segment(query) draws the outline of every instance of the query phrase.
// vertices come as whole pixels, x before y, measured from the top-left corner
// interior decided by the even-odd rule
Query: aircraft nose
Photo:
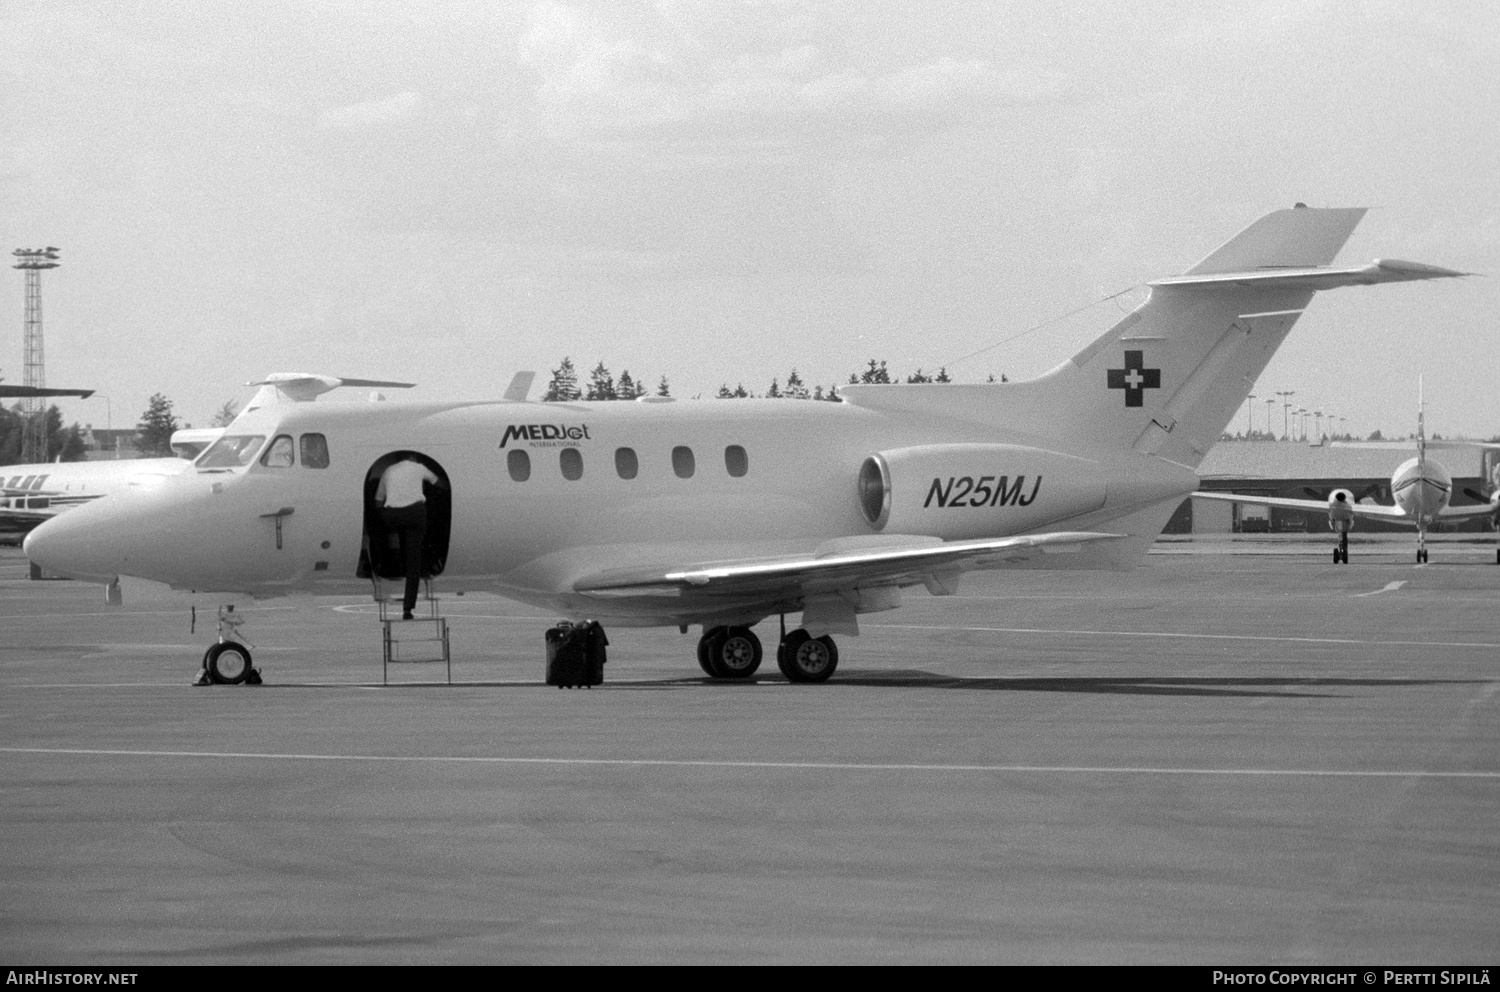
[[[101,530],[87,519],[93,507],[85,506],[59,514],[28,533],[23,543],[23,550],[29,560],[51,574],[88,581],[111,582],[120,574],[121,556],[118,548],[111,547],[111,542],[101,539]]]

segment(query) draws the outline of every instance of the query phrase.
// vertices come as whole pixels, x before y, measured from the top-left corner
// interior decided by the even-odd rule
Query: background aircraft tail
[[[960,385],[846,386],[846,400],[866,407],[924,412],[992,423],[1048,439],[1110,448],[1131,447],[1194,468],[1220,437],[1282,341],[1318,289],[1463,275],[1454,271],[1409,262],[1379,261],[1358,268],[1327,268],[1365,213],[1364,208],[1318,209],[1299,206],[1265,215],[1180,276],[1155,280],[1146,302],[1074,357],[1036,380],[1003,384]]]

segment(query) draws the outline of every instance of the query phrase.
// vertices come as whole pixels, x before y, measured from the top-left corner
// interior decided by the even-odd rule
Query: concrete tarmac
[[[454,685],[437,666],[399,666],[383,687],[374,604],[357,600],[240,602],[264,686],[190,687],[213,631],[213,601],[126,580],[124,607],[106,608],[99,586],[29,580],[18,550],[0,550],[0,951],[10,964],[393,963],[1041,963],[1495,965],[1500,958],[1500,576],[1493,545],[1434,543],[1429,566],[1411,563],[1411,541],[1354,544],[1349,567],[1332,565],[1324,537],[1290,544],[1165,543],[1133,574],[1034,573],[971,575],[953,598],[910,594],[904,609],[862,617],[863,637],[839,639],[840,669],[827,685],[788,685],[769,660],[748,684],[711,683],[692,660],[697,632],[613,629],[604,687],[567,692],[542,685],[542,634],[553,618],[490,596],[450,599]]]

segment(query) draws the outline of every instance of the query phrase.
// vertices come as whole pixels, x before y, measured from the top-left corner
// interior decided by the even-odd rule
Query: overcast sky
[[[1493,2],[971,3],[945,2],[315,2],[0,1],[0,246],[61,246],[63,267],[43,275],[48,385],[91,387],[110,398],[63,403],[65,419],[133,426],[152,392],[168,395],[180,420],[202,425],[249,380],[277,370],[416,380],[416,399],[497,397],[517,369],[548,373],[567,354],[584,373],[598,361],[686,397],[740,382],[758,394],[795,366],[809,383],[841,382],[873,356],[901,374],[945,365],[959,382],[1040,374],[1107,329],[1140,293],[1054,319],[1151,278],[1181,272],[1261,214],[1294,203],[1373,208],[1339,260],[1401,257],[1487,274],[1442,284],[1353,288],[1319,295],[1254,391],[1296,390],[1296,403],[1340,413],[1357,433],[1414,429],[1418,372],[1425,374],[1429,430],[1487,436],[1500,433],[1500,10]],[[23,274],[8,270],[0,313],[0,377],[22,382]],[[1050,320],[1048,326],[962,362],[956,360]]]

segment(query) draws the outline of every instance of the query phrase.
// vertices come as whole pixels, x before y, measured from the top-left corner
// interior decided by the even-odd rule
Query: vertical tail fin
[[[1132,447],[1194,468],[1228,425],[1281,342],[1318,290],[1343,286],[1455,276],[1463,273],[1405,262],[1376,262],[1357,268],[1327,268],[1365,213],[1364,208],[1316,209],[1300,206],[1263,216],[1181,275],[1152,281],[1150,295],[1142,305],[1074,357],[1038,379],[1002,385],[950,386],[849,386],[842,393],[848,401],[865,406],[908,409],[991,423],[1044,438],[1109,448]]]
[[[1417,454],[1419,470],[1425,474],[1425,458],[1426,444],[1424,419],[1423,376],[1419,373],[1419,389],[1417,427]]]

